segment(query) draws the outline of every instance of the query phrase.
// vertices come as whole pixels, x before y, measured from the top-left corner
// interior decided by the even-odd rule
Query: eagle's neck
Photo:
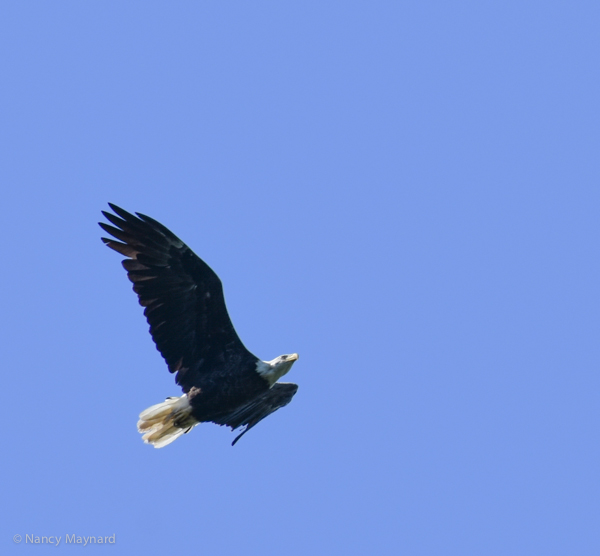
[[[257,361],[256,366],[256,370],[260,376],[264,378],[269,383],[269,387],[271,387],[284,375],[289,371],[294,361],[281,361],[279,357],[271,361]]]

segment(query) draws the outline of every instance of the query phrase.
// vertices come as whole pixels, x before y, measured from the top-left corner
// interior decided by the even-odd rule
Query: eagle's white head
[[[268,381],[270,386],[272,386],[284,375],[289,372],[293,364],[299,357],[297,353],[282,355],[270,361],[257,361],[257,372]]]

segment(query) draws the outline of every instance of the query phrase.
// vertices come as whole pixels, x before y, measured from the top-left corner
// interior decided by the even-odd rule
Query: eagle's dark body
[[[114,214],[102,211],[104,215],[114,226],[100,222],[101,227],[117,240],[102,238],[107,245],[127,258],[122,263],[144,310],[153,340],[186,396],[189,407],[177,414],[170,411],[172,426],[189,430],[196,422],[210,421],[235,428],[246,425],[242,434],[272,412],[290,402],[297,389],[295,384],[272,382],[269,376],[268,362],[263,362],[247,350],[237,335],[227,312],[221,281],[212,269],[167,228],[151,218],[139,213],[135,216],[111,204]]]

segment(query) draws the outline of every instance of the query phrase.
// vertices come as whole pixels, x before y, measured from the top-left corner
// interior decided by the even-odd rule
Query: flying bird
[[[101,238],[106,245],[126,257],[122,262],[150,327],[150,333],[170,372],[176,374],[176,382],[185,393],[180,397],[168,397],[164,402],[151,406],[140,414],[137,426],[144,442],[159,448],[167,445],[200,423],[209,422],[229,426],[233,430],[243,427],[242,432],[233,440],[232,446],[249,430],[270,414],[289,403],[298,389],[297,384],[278,382],[290,369],[299,356],[295,353],[281,356],[269,361],[263,361],[247,350],[236,333],[227,311],[221,282],[215,272],[184,243],[162,224],[143,214],[133,215],[113,204],[108,203],[114,214],[105,211],[101,212],[112,225],[102,222],[98,224],[114,238]]]

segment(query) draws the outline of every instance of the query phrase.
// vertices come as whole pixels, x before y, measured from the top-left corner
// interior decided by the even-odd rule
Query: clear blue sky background
[[[87,553],[109,554],[302,555],[595,555],[600,553],[599,416],[600,150],[600,4],[596,2],[145,2],[4,2],[0,9],[0,175],[2,191],[2,445],[2,554],[31,554],[39,548],[13,542],[12,535],[116,535],[116,545],[85,547]],[[301,356],[288,378],[301,386],[292,404],[268,418],[232,448],[230,430],[205,424],[161,451],[142,444],[135,426],[139,411],[179,391],[149,337],[146,323],[116,254],[101,245],[97,222],[108,201],[154,216],[183,238],[222,278],[232,319],[244,343],[263,360],[296,350]]]

